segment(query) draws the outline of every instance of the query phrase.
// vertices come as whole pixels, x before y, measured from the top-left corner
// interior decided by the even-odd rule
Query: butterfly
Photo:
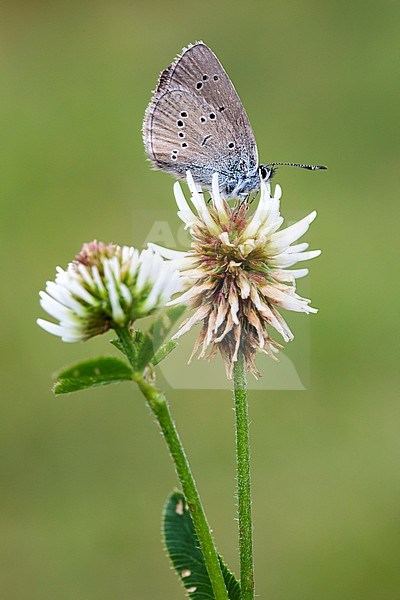
[[[195,182],[205,189],[211,189],[213,174],[217,172],[221,195],[227,199],[235,198],[244,199],[252,192],[260,190],[260,177],[266,181],[270,179],[279,165],[295,166],[310,170],[326,169],[326,166],[291,163],[276,163],[259,164],[257,147],[253,131],[243,105],[229,77],[215,55],[207,45],[200,41],[185,48],[175,61],[161,73],[157,86],[146,110],[143,125],[143,139],[147,156],[155,168],[163,170],[180,179],[185,179],[187,171],[191,172]]]

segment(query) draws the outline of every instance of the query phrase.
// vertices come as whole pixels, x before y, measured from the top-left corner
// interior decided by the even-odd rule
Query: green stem
[[[149,406],[156,417],[168,446],[185,497],[189,507],[194,526],[200,545],[214,594],[215,600],[229,600],[219,561],[217,552],[192,472],[181,441],[177,431],[165,395],[145,379],[137,372],[135,379]],[[134,369],[134,361],[132,340],[128,331],[124,330],[125,334],[121,335],[121,330],[118,330],[118,336]],[[126,346],[130,346],[131,350],[128,354]]]
[[[239,354],[238,359],[234,365],[234,391],[236,426],[237,481],[238,514],[239,520],[240,579],[241,585],[242,600],[254,600],[254,577],[252,531],[251,500],[250,475],[250,455],[248,409],[247,401],[245,363],[243,355]]]

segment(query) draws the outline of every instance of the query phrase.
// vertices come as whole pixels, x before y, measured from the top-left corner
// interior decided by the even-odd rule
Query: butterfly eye
[[[262,179],[266,179],[268,175],[268,172],[266,168],[262,166],[260,168],[260,172]]]

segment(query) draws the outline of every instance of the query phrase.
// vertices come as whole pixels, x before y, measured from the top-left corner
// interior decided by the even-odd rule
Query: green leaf
[[[151,363],[153,367],[157,366],[160,362],[166,358],[176,347],[178,345],[176,341],[170,339],[161,346],[157,351],[153,357]]]
[[[131,340],[133,348],[133,355],[136,359],[138,350],[142,344],[145,337],[145,333],[140,330],[136,329],[131,329],[130,332]],[[109,342],[114,346],[123,354],[128,357],[123,343],[118,337],[114,339]]]
[[[229,600],[241,600],[241,594],[240,583],[233,573],[229,570],[225,563],[220,555],[218,555],[225,584],[228,592],[228,596]]]
[[[137,370],[142,371],[152,360],[157,351],[161,346],[176,322],[187,308],[181,304],[180,306],[175,306],[168,309],[158,317],[155,320],[148,331],[143,334],[143,339],[138,343],[137,364]]]
[[[110,340],[110,343],[115,347],[123,354],[125,355],[125,351],[123,346],[121,342],[118,338],[114,338],[113,340]]]
[[[98,358],[86,360],[64,369],[57,374],[57,379],[53,387],[53,392],[57,395],[73,392],[92,387],[125,381],[132,380],[133,375],[133,371],[125,362],[118,358],[114,357],[98,357]]]
[[[207,572],[204,560],[184,496],[178,492],[174,492],[168,498],[164,508],[163,517],[163,529],[166,548],[174,568],[192,600],[210,600],[214,599],[211,583]],[[228,569],[220,556],[219,557],[222,571],[228,593],[229,600],[240,600],[240,583]]]

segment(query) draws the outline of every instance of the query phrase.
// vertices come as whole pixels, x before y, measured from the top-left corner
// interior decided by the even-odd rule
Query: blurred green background
[[[201,38],[214,49],[235,83],[253,125],[262,159],[328,163],[330,171],[315,174],[282,168],[275,179],[284,187],[283,213],[302,216],[317,207],[319,215],[308,238],[324,254],[310,265],[311,277],[299,286],[320,310],[318,316],[286,315],[298,335],[284,354],[303,353],[304,343],[310,346],[307,391],[254,391],[250,399],[257,595],[272,600],[392,600],[400,596],[399,460],[400,456],[397,341],[398,253],[399,183],[398,120],[400,3],[386,0],[378,4],[371,1],[176,2],[116,0],[112,2],[3,2],[1,6],[1,165],[2,325],[1,361],[3,386],[0,427],[0,598],[7,600],[181,599],[184,595],[160,544],[160,510],[176,479],[161,437],[141,396],[127,384],[55,399],[50,392],[51,372],[80,358],[113,351],[105,337],[80,345],[68,345],[38,329],[34,320],[42,315],[37,296],[58,265],[64,265],[91,238],[134,245],[142,211],[173,210],[172,181],[166,174],[152,172],[144,158],[140,124],[158,74],[186,44]],[[219,549],[231,567],[237,571],[232,403],[229,391],[169,391],[173,412],[192,463]]]

